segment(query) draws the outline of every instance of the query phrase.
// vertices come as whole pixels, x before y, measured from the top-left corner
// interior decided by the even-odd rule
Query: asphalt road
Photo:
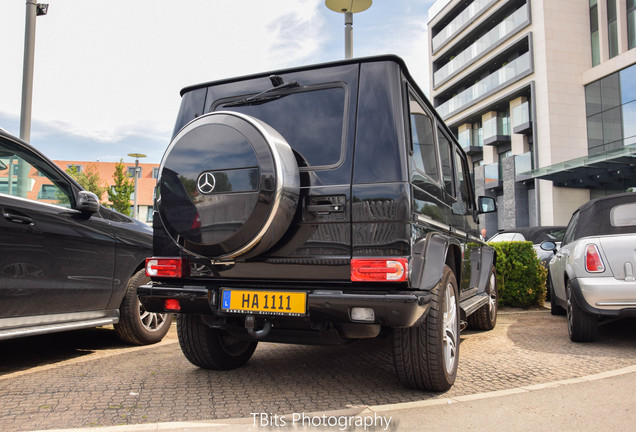
[[[104,328],[0,342],[0,431],[17,431],[143,424],[166,422],[188,422],[251,417],[253,413],[273,415],[340,410],[359,410],[365,407],[412,403],[443,403],[485,393],[506,391],[606,372],[636,365],[636,320],[620,321],[600,327],[598,342],[591,344],[574,344],[568,340],[565,318],[552,316],[548,311],[508,311],[500,314],[496,329],[489,332],[463,332],[462,337],[458,378],[453,388],[443,395],[401,388],[394,374],[389,340],[363,341],[340,347],[320,347],[261,343],[245,368],[227,372],[215,372],[196,368],[182,356],[173,328],[161,344],[144,347],[128,347],[119,343],[112,330]],[[566,393],[559,398],[578,398],[577,394]],[[604,411],[602,415],[613,416],[611,412]]]

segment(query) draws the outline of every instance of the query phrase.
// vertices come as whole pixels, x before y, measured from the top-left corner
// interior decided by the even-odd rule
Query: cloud
[[[123,143],[145,148],[159,155],[170,138],[180,103],[180,89],[188,85],[282,68],[343,59],[343,16],[325,8],[324,0],[243,0],[230,2],[218,0],[157,0],[150,2],[123,0],[61,0],[51,3],[48,14],[37,18],[35,71],[34,75],[32,143],[54,140],[56,146],[43,144],[59,153],[58,147],[80,155],[89,150],[112,148],[94,155],[120,155]],[[356,56],[395,53],[403,57],[420,85],[427,91],[428,62],[426,58],[426,11],[431,1],[415,0],[376,1],[370,10],[354,15],[354,52]],[[10,130],[20,112],[24,23],[24,2],[2,1],[0,5],[0,40],[16,42],[0,44],[0,55],[3,60],[3,78],[0,82],[0,121],[7,121],[9,125],[0,125]]]

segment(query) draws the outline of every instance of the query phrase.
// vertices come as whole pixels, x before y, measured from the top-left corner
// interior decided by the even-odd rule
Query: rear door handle
[[[346,197],[343,195],[330,195],[328,196],[311,196],[307,197],[306,210],[308,212],[314,213],[318,215],[325,215],[331,213],[345,213]]]
[[[34,222],[32,218],[26,215],[19,212],[3,209],[2,212],[4,218],[11,222],[26,225],[34,225]]]
[[[344,206],[339,204],[333,204],[320,204],[308,205],[306,209],[310,212],[323,213],[340,212],[344,211]]]

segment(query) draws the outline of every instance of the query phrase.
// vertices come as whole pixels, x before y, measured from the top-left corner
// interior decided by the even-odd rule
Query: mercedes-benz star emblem
[[[212,193],[215,187],[215,183],[216,183],[214,175],[210,172],[203,172],[198,178],[197,183],[197,187],[200,193],[206,195]]]

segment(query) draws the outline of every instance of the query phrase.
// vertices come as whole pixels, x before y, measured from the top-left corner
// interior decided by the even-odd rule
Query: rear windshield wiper
[[[283,89],[298,87],[299,86],[298,82],[294,80],[289,82],[282,82],[279,76],[273,75],[269,78],[275,86],[257,94],[240,100],[223,104],[223,107],[230,107],[262,104],[274,100],[281,98],[288,94],[270,94]]]

